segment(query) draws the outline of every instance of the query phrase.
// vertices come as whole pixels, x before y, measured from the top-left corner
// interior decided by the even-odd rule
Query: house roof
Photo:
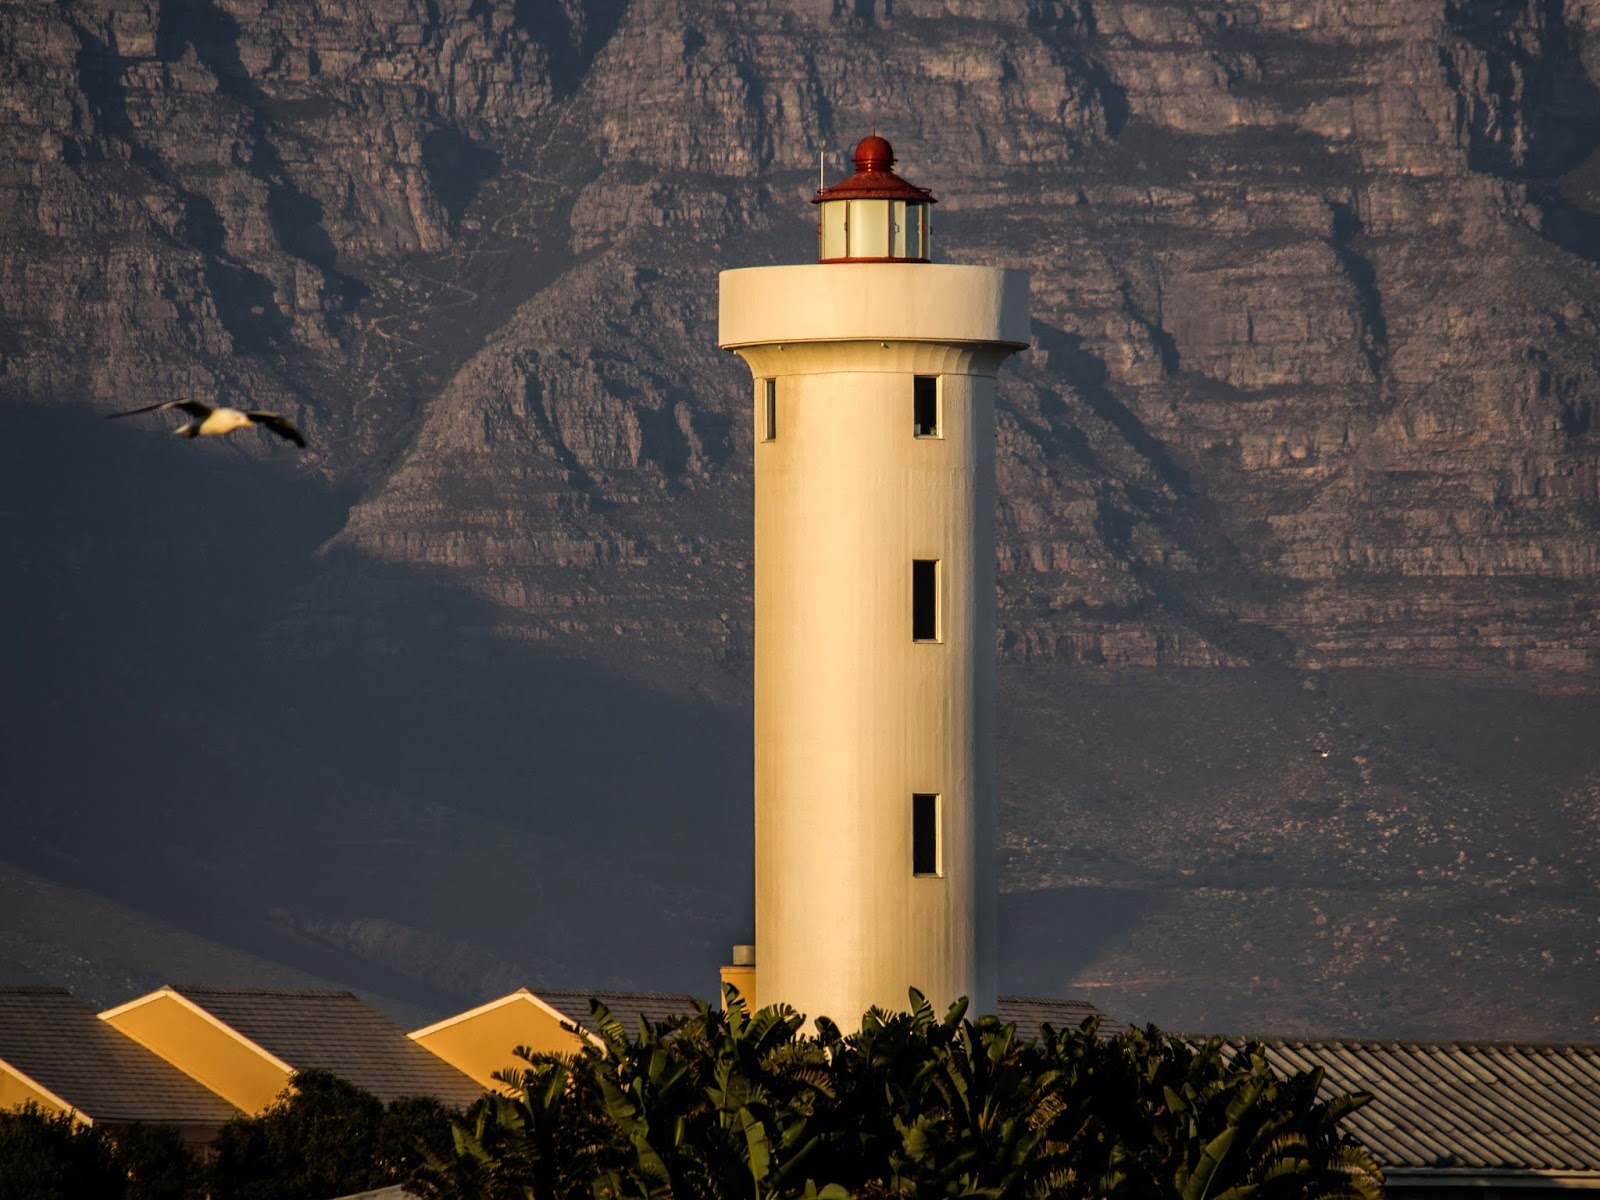
[[[652,1022],[695,1015],[697,998],[687,994],[574,989],[537,989],[536,996],[591,1033],[597,1031],[588,1005],[591,997],[603,1003],[631,1035],[636,1029],[641,1014]],[[1046,1023],[1058,1030],[1076,1029],[1090,1016],[1100,1017],[1101,1032],[1114,1033],[1126,1028],[1125,1024],[1112,1020],[1087,1001],[1024,996],[1000,996],[996,1013],[1003,1021],[1015,1023],[1021,1038],[1035,1038]]]
[[[1099,1019],[1099,1033],[1108,1035],[1126,1030],[1126,1025],[1109,1017],[1088,1001],[1027,996],[1002,996],[997,999],[996,1014],[1002,1021],[1016,1024],[1018,1036],[1027,1039],[1037,1038],[1046,1023],[1059,1032],[1076,1030],[1091,1016]]]
[[[367,1090],[386,1102],[405,1096],[427,1095],[452,1105],[465,1106],[482,1096],[482,1087],[411,1040],[403,1029],[347,991],[243,989],[184,987],[175,991],[262,1049],[296,1069],[323,1068]]]
[[[636,1034],[640,1016],[653,1023],[696,1015],[699,998],[685,993],[634,992],[617,990],[561,989],[537,988],[533,994],[566,1017],[574,1024],[592,1033],[598,1033],[598,1027],[591,1012],[590,999],[599,1000],[630,1036]]]
[[[0,1062],[96,1123],[146,1122],[185,1125],[219,1125],[240,1114],[234,1106],[97,1018],[95,1011],[62,988],[0,987]]]
[[[1348,1119],[1349,1127],[1389,1171],[1411,1170],[1543,1174],[1600,1172],[1600,1046],[1499,1043],[1418,1043],[1354,1040],[1305,1041],[1272,1038],[1261,1043],[1271,1064],[1283,1072],[1324,1068],[1323,1094],[1368,1091],[1375,1099]]]

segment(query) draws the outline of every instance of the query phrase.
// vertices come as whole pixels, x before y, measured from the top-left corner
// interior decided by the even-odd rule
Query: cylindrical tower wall
[[[979,268],[873,264],[724,273],[722,341],[747,359],[755,378],[755,751],[757,979],[760,1003],[779,1001],[853,1029],[868,1006],[903,1008],[913,985],[939,1007],[968,995],[979,1012],[994,1010],[994,374],[1026,334],[1026,290],[1017,273]],[[914,628],[916,561],[934,563],[935,629]],[[936,387],[937,428],[918,430],[917,377]],[[917,845],[918,805],[932,808],[937,846]],[[788,311],[798,298],[810,307],[803,315]]]

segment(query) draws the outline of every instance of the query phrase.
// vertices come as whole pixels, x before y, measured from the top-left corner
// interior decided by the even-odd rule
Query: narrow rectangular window
[[[762,382],[763,403],[762,408],[762,440],[768,441],[775,440],[777,435],[776,382],[775,378],[764,378]]]
[[[939,382],[937,376],[914,376],[913,385],[914,417],[915,437],[939,437]]]
[[[912,560],[912,632],[914,641],[936,641],[940,638],[938,589],[939,581],[938,560]]]
[[[936,794],[916,793],[913,795],[912,838],[913,874],[920,876],[937,876],[941,874],[939,825],[940,797]]]

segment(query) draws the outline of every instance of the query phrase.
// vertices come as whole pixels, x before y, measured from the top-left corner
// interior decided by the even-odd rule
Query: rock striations
[[[1003,380],[999,424],[1000,656],[1019,670],[1116,673],[1138,667],[1423,673],[1551,693],[1592,691],[1600,657],[1600,3],[1584,0],[368,0],[312,7],[248,0],[20,0],[0,8],[0,398],[13,408],[100,409],[193,394],[283,411],[308,433],[310,469],[341,499],[339,525],[261,626],[274,653],[301,659],[534,649],[669,692],[745,704],[750,637],[749,414],[743,371],[713,347],[716,270],[813,256],[809,204],[819,152],[832,158],[873,124],[892,138],[908,174],[937,193],[936,252],[945,257],[1028,267],[1034,280],[1034,347]],[[412,619],[438,591],[471,600],[471,618]]]
[[[597,3],[556,6],[365,3],[314,15],[294,6],[172,1],[4,7],[6,267],[0,388],[28,403],[155,398],[174,386],[292,404],[322,436],[327,472],[365,492],[337,545],[381,561],[438,565],[504,609],[504,628],[574,648],[623,629],[674,659],[731,653],[725,636],[684,614],[711,591],[747,625],[742,509],[748,436],[738,377],[707,346],[712,271],[755,256],[804,255],[808,163],[876,120],[942,196],[946,253],[1027,264],[1036,279],[1037,347],[1006,393],[1002,446],[1003,655],[1113,665],[1290,663],[1515,672],[1585,684],[1596,662],[1595,258],[1600,252],[1588,159],[1600,133],[1594,8],[1568,3],[1168,3],[982,5]]]

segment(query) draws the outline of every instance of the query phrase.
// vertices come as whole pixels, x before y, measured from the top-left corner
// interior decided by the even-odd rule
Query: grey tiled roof
[[[305,991],[184,987],[175,990],[240,1034],[298,1070],[321,1067],[369,1091],[386,1103],[403,1096],[432,1096],[452,1106],[467,1106],[483,1094],[483,1087],[412,1041],[400,1027],[347,991]]]
[[[604,1004],[632,1037],[636,1031],[640,1014],[654,1022],[695,1015],[697,997],[686,994],[570,989],[536,989],[534,994],[586,1030],[595,1031],[589,1003],[592,997]],[[1042,1025],[1048,1023],[1058,1030],[1077,1029],[1089,1016],[1100,1016],[1102,1033],[1114,1033],[1127,1027],[1108,1018],[1091,1004],[1082,1001],[1020,996],[1000,996],[996,1013],[1003,1021],[1016,1023],[1020,1037],[1031,1038],[1038,1036]]]
[[[1114,1034],[1128,1028],[1125,1024],[1111,1018],[1086,1001],[1025,996],[998,996],[996,1014],[1002,1021],[1016,1024],[1018,1037],[1029,1039],[1036,1038],[1047,1023],[1059,1032],[1077,1030],[1089,1017],[1098,1017],[1100,1034]]]
[[[1324,1094],[1366,1091],[1375,1099],[1349,1118],[1349,1126],[1386,1168],[1530,1172],[1600,1172],[1600,1046],[1493,1043],[1416,1043],[1352,1040],[1305,1041],[1274,1039],[1262,1041],[1271,1064],[1286,1072],[1325,1068]]]
[[[240,1114],[232,1105],[99,1019],[93,1010],[65,989],[0,987],[0,1059],[98,1123],[146,1122],[196,1126],[218,1125]]]
[[[599,1000],[621,1024],[630,1037],[636,1036],[641,1015],[653,1023],[695,1015],[698,997],[687,994],[578,989],[537,989],[530,989],[533,994],[582,1028],[592,1032],[598,1031],[591,1012],[590,999]]]

